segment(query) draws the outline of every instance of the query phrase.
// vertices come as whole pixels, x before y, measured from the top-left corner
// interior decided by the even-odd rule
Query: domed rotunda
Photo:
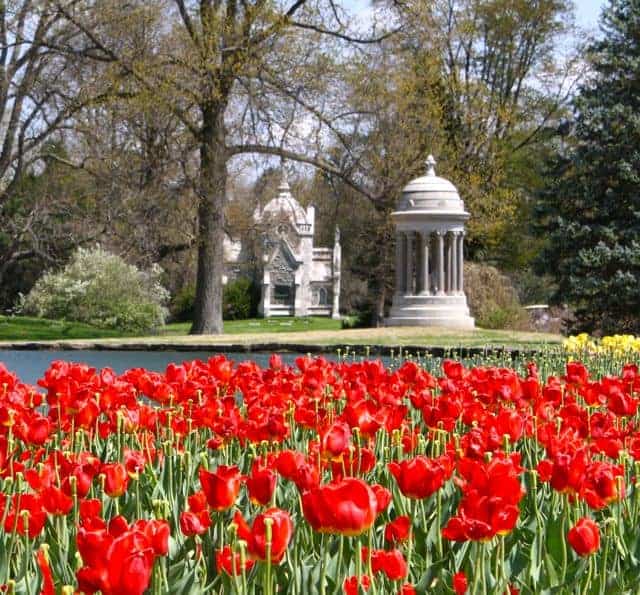
[[[391,214],[396,229],[395,288],[392,307],[385,322],[386,326],[432,326],[474,329],[474,319],[470,316],[463,288],[463,257],[464,225],[469,216],[455,186],[449,181],[435,175],[435,159],[430,155],[426,161],[427,174],[410,182],[404,189],[396,211]]]

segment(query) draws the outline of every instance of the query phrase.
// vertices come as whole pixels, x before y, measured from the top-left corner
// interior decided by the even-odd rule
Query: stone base
[[[389,316],[385,321],[385,326],[410,326],[443,327],[465,329],[475,329],[474,319],[470,316],[465,295],[400,295],[396,294],[393,299],[393,303]]]

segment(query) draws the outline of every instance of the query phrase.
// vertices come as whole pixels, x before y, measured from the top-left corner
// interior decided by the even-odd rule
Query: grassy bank
[[[132,337],[137,335],[119,331],[99,328],[86,324],[21,316],[0,316],[0,341],[37,341],[75,339],[94,339]],[[310,317],[308,318],[285,318],[253,319],[225,322],[225,334],[250,334],[296,332],[303,332],[323,330],[338,331],[341,326],[341,321],[323,317]],[[175,323],[167,325],[160,331],[154,335],[159,337],[188,335],[191,323]]]
[[[22,316],[0,316],[0,341],[17,341],[21,340],[30,341],[99,338],[114,338],[122,336],[122,332],[114,330],[99,329],[90,325],[79,323],[44,319]]]
[[[217,344],[231,343],[243,345],[267,344],[326,345],[411,345],[449,347],[465,347],[502,346],[532,349],[561,342],[560,335],[541,333],[478,329],[467,331],[437,328],[403,327],[341,330],[339,321],[323,318],[289,318],[230,321],[225,324],[225,334],[213,336],[188,336],[189,323],[168,324],[159,334],[146,337],[125,336],[115,331],[108,331],[80,324],[23,317],[0,317],[0,341],[47,341],[84,340],[108,344],[147,343],[151,345],[205,345],[213,347]]]

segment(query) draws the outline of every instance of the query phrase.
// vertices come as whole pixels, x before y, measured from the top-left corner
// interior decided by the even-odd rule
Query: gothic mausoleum
[[[258,275],[261,287],[260,314],[265,317],[280,316],[328,316],[339,318],[341,250],[339,232],[336,228],[333,248],[314,247],[315,211],[313,205],[304,209],[291,193],[287,178],[284,174],[276,196],[262,208],[258,207],[254,214],[255,227],[261,235],[260,268]],[[240,268],[246,256],[240,241],[225,241],[225,267],[230,273]]]
[[[463,287],[463,259],[464,225],[469,216],[456,188],[446,179],[436,176],[434,158],[430,155],[426,162],[427,174],[414,180],[404,188],[396,210],[392,215],[396,231],[395,288],[391,310],[385,322],[387,326],[433,326],[463,328],[474,328],[474,320],[470,315]]]

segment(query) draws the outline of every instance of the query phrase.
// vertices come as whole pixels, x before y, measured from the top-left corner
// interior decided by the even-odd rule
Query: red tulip
[[[88,518],[99,517],[101,513],[102,502],[98,499],[85,499],[80,502],[79,509],[79,514],[81,522]]]
[[[359,535],[368,530],[376,518],[378,505],[375,493],[371,487],[362,480],[354,478],[347,478],[338,482],[318,487],[307,492],[302,495],[302,504],[304,516],[312,527],[316,531],[354,536]]]
[[[241,557],[239,553],[232,554],[231,546],[227,545],[221,550],[217,550],[215,556],[217,570],[222,570],[231,576],[237,576],[241,574],[243,570],[248,573],[255,564],[254,560],[246,559],[244,569],[241,566]]]
[[[109,567],[109,592],[114,594],[141,595],[147,590],[150,581],[154,558],[154,551],[144,533],[138,531],[126,532],[114,540],[108,552]]]
[[[453,464],[450,456],[446,455],[436,458],[429,458],[423,455],[419,455],[412,459],[404,460],[400,462],[389,462],[388,467],[398,484],[400,490],[406,497],[417,499],[427,498],[440,489],[451,476],[453,469]]]
[[[464,595],[468,588],[468,583],[467,578],[464,572],[458,572],[453,575],[452,584],[453,589],[457,595]]]
[[[126,491],[129,479],[129,475],[125,466],[120,463],[110,463],[102,466],[101,473],[105,475],[105,484],[104,491],[108,496],[116,498],[122,495]]]
[[[65,516],[73,509],[73,499],[65,494],[62,490],[54,486],[44,488],[41,492],[44,506],[49,513],[53,515],[60,515]]]
[[[372,552],[372,568],[373,572],[383,572],[391,580],[402,580],[408,575],[408,566],[403,554],[400,550],[395,549],[390,551],[380,550],[376,550]]]
[[[210,516],[208,511],[202,511],[197,513],[192,511],[185,511],[181,513],[179,521],[181,531],[186,536],[202,535],[206,533],[211,524]]]
[[[285,450],[278,455],[275,460],[276,471],[285,478],[294,482],[300,491],[305,491],[311,489],[319,484],[319,475],[317,463],[311,461],[303,454],[297,451]]]
[[[188,501],[189,507],[192,512],[198,513],[204,511],[208,511],[208,506],[206,494],[201,490],[188,497]]]
[[[250,498],[254,503],[264,505],[269,504],[271,500],[276,487],[277,479],[276,473],[267,467],[261,466],[259,460],[253,464],[251,473],[247,479],[246,483]]]
[[[36,555],[37,563],[43,578],[42,588],[39,595],[55,595],[55,587],[47,553],[41,546]]]
[[[392,501],[392,493],[386,488],[379,484],[373,484],[371,487],[376,497],[377,505],[377,514],[384,512]]]
[[[359,591],[358,579],[357,576],[352,576],[345,579],[343,586],[344,595],[358,595]],[[371,583],[370,579],[368,575],[362,575],[360,579],[360,585],[365,592],[369,590]]]
[[[158,520],[152,519],[147,521],[140,520],[134,523],[134,528],[141,530],[146,536],[153,549],[155,556],[163,556],[168,554],[169,546],[170,528],[169,523],[165,520]]]
[[[271,535],[270,558],[272,563],[279,564],[283,558],[293,534],[293,523],[288,512],[277,508],[271,508],[256,517],[250,529],[248,525],[240,513],[236,512],[234,520],[238,526],[238,536],[247,542],[249,554],[256,559],[264,561],[267,557],[267,540],[268,536],[267,519],[270,519],[271,525],[270,531]]]
[[[343,421],[337,421],[321,432],[320,441],[322,453],[329,458],[334,458],[338,457],[350,447],[352,434],[349,425]]]
[[[568,531],[567,538],[569,543],[579,556],[587,556],[596,552],[600,547],[600,533],[598,525],[591,519],[583,517]]]
[[[409,538],[411,530],[411,519],[407,516],[400,516],[386,525],[384,535],[387,542],[394,543],[403,542]]]
[[[230,466],[220,465],[214,472],[210,472],[201,467],[199,471],[200,482],[208,503],[211,508],[216,511],[221,511],[229,509],[235,502],[239,492],[241,483],[241,475],[237,466]]]
[[[79,591],[91,595],[99,591],[104,595],[141,595],[148,589],[155,557],[159,555],[166,555],[168,548],[168,533],[169,527],[166,521],[152,521],[138,520],[129,527],[124,517],[114,517],[109,523],[108,529],[103,525],[95,529],[88,529],[83,525],[79,527],[77,537],[77,546],[84,565],[77,573]]]

